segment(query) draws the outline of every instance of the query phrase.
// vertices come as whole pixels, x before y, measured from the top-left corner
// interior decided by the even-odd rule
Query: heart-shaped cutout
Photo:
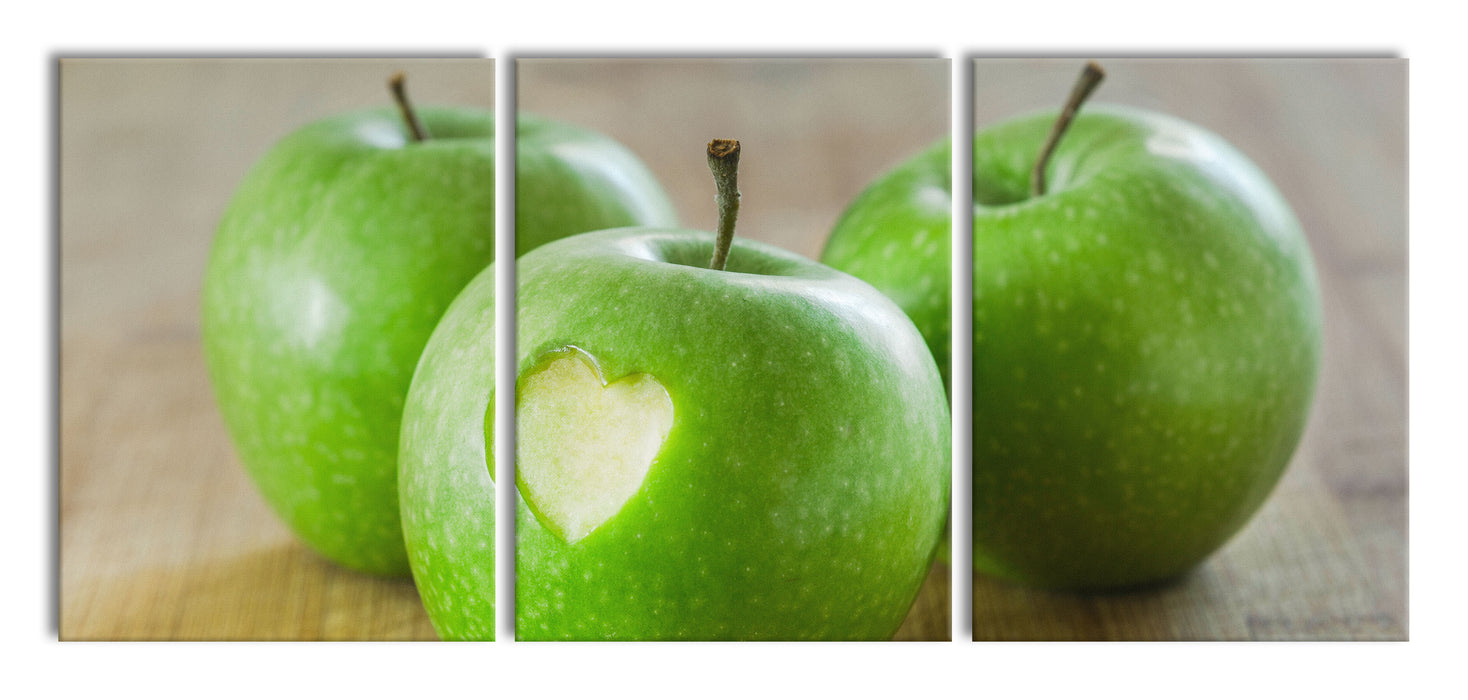
[[[662,383],[648,373],[631,374],[607,384],[595,360],[579,348],[569,347],[545,355],[520,378],[517,395],[516,479],[523,497],[545,526],[574,544],[617,513],[641,487],[673,424],[673,403]]]

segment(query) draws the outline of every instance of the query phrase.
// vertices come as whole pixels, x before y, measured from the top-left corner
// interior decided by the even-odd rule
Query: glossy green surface
[[[284,138],[248,173],[227,210],[216,237],[204,283],[202,330],[211,377],[221,411],[244,465],[268,503],[301,539],[321,554],[348,567],[376,574],[403,575],[409,571],[399,523],[395,481],[399,415],[417,357],[440,315],[457,292],[493,258],[494,124],[490,114],[430,107],[419,111],[433,138],[423,143],[408,143],[395,110],[361,111],[313,123]]]
[[[873,182],[851,203],[838,221],[822,253],[821,262],[866,281],[893,300],[910,317],[927,342],[947,386],[950,381],[951,333],[951,144],[946,140],[934,145]]]
[[[706,270],[713,234],[625,228],[570,238],[530,253],[519,261],[518,369],[521,376],[548,354],[571,345],[592,356],[609,382],[632,373],[649,373],[666,389],[673,403],[673,425],[641,488],[618,513],[572,545],[543,525],[522,499],[517,512],[517,636],[522,639],[886,639],[896,632],[924,579],[946,512],[949,487],[949,415],[940,377],[918,333],[897,307],[866,284],[824,266],[769,246],[736,240],[727,271]]]
[[[1182,574],[1220,547],[1261,505],[1287,465],[1306,422],[1320,358],[1321,320],[1315,277],[1306,242],[1290,210],[1263,174],[1223,140],[1193,125],[1145,112],[1088,105],[1062,142],[1048,170],[1052,188],[1042,198],[1027,198],[1028,173],[1055,116],[1049,113],[1017,119],[980,132],[974,142],[973,536],[975,568],[987,573],[1045,587],[1104,588],[1151,582]]]
[[[495,355],[494,348],[494,265],[490,265],[465,288],[447,311],[425,347],[404,407],[398,469],[403,531],[418,592],[437,634],[445,640],[493,640],[495,629],[495,497],[492,456]]]
[[[675,210],[660,184],[642,162],[625,147],[603,135],[582,128],[522,113],[517,118],[516,257],[550,241],[583,232],[626,226],[674,226],[677,222]]]

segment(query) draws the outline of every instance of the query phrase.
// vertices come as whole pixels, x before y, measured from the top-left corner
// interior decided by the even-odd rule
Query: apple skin
[[[417,110],[431,137],[422,143],[409,142],[400,115],[390,107],[354,112],[309,124],[281,140],[246,176],[222,219],[205,275],[202,304],[202,334],[211,377],[220,409],[248,473],[274,511],[312,549],[343,566],[377,575],[407,575],[410,569],[402,539],[396,482],[399,427],[403,400],[421,350],[444,309],[465,284],[493,260],[495,124],[490,113],[460,108],[426,107]],[[667,198],[655,182],[638,176],[628,180],[645,193],[620,192],[635,208],[630,217],[598,202],[581,221],[592,228],[633,220]],[[537,240],[577,232],[529,215],[516,224]],[[625,149],[603,137],[599,143],[583,133],[574,148],[591,159],[600,147],[625,163]],[[566,176],[559,171],[531,169],[520,180]],[[586,223],[597,214],[608,214],[606,222]]]
[[[821,254],[821,262],[867,282],[889,297],[908,315],[923,336],[943,377],[945,389],[951,396],[951,247],[952,225],[951,140],[943,139],[878,177],[850,203],[839,218]],[[945,564],[950,561],[948,528],[945,527],[936,558]]]
[[[1034,586],[1068,589],[1105,589],[1152,583],[1179,576],[1199,564],[1241,528],[1266,499],[1289,462],[1308,418],[1321,354],[1321,310],[1309,248],[1291,210],[1262,172],[1220,137],[1170,116],[1117,107],[1087,106],[1073,124],[1048,164],[1049,190],[1041,197],[1028,196],[1028,173],[1055,118],[1054,112],[1019,118],[979,132],[974,141],[973,541],[976,570]]]
[[[593,357],[607,383],[635,373],[650,373],[666,390],[673,404],[673,425],[638,491],[612,516],[572,544],[543,522],[517,487],[516,638],[527,640],[798,639],[887,639],[902,622],[926,574],[946,513],[949,490],[949,414],[940,376],[916,329],[890,301],[861,281],[777,248],[736,239],[726,272],[708,270],[713,234],[668,229],[628,228],[574,236],[533,251],[518,261],[518,374],[522,378],[548,356],[571,345]],[[438,528],[437,540],[457,542],[457,549],[424,559],[420,582],[481,580],[479,600],[492,599],[493,573],[477,546],[491,536],[478,509],[456,505],[491,496],[481,478],[494,450],[454,449],[457,439],[493,440],[485,421],[488,385],[480,385],[490,364],[485,310],[493,307],[493,286],[475,281],[449,310],[424,355],[405,418],[403,510],[427,509],[421,518],[404,515],[411,550],[418,526]],[[421,423],[449,436],[439,457],[409,458],[407,433]],[[434,627],[451,632],[491,624],[493,609],[440,611]],[[451,584],[423,590],[424,598],[450,598]]]
[[[398,483],[403,535],[418,593],[438,636],[445,640],[493,640],[495,635],[495,534],[496,512],[493,459],[495,348],[495,267],[493,263],[471,281],[453,301],[425,346],[405,402],[398,461]]]
[[[865,281],[893,300],[909,316],[926,341],[948,387],[951,380],[951,239],[952,231],[951,142],[945,138],[873,181],[856,197],[839,218],[821,255],[821,262]]]

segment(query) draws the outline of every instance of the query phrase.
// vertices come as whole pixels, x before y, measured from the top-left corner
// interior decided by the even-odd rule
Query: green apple
[[[945,391],[951,387],[951,237],[952,225],[951,142],[945,138],[874,180],[847,206],[835,225],[820,257],[823,263],[866,281],[894,301],[911,319],[924,338],[944,379]],[[949,562],[949,540],[947,527],[937,555],[940,561]]]
[[[249,172],[228,207],[216,236],[204,282],[202,332],[211,378],[223,416],[243,463],[267,502],[295,533],[317,552],[345,566],[375,574],[400,575],[409,571],[397,514],[396,473],[397,432],[403,396],[421,348],[450,299],[492,259],[494,216],[494,121],[488,112],[428,107],[417,111],[432,137],[422,143],[411,140],[401,118],[389,107],[336,116],[306,126],[284,138]]]
[[[897,630],[923,582],[948,511],[950,419],[942,381],[921,337],[899,309],[868,284],[792,253],[751,242],[735,242],[725,271],[705,268],[715,241],[708,233],[640,228],[574,236],[531,253],[519,260],[516,631],[521,639],[885,639]]]
[[[1294,215],[1267,177],[1234,147],[1201,127],[1161,114],[1118,107],[1088,107],[1072,124],[1044,168],[1050,186],[1035,195],[1029,180],[1057,115],[1050,113],[1017,118],[981,131],[974,139],[973,442],[973,538],[976,570],[1043,588],[1094,589],[1144,584],[1178,576],[1200,563],[1241,528],[1267,497],[1292,457],[1311,405],[1321,350],[1321,310],[1310,253]]]
[[[411,111],[428,132],[427,140],[414,139],[404,117],[388,108],[349,113],[310,124],[281,140],[248,174],[224,214],[203,281],[202,332],[211,377],[221,411],[244,464],[266,501],[305,543],[328,558],[353,569],[381,575],[406,575],[410,570],[402,539],[396,482],[399,427],[403,402],[417,359],[441,314],[462,287],[493,260],[495,128],[491,114],[468,109],[433,107]],[[599,201],[565,200],[563,210],[581,212],[580,218],[525,216],[516,224],[530,239],[541,240],[608,225],[668,222],[666,195],[617,143],[569,129],[565,150],[574,152],[573,163],[610,153],[614,164],[600,171],[531,167],[520,179],[534,184],[548,178],[572,194],[576,187],[559,181],[586,173],[595,189],[619,166],[628,167],[621,210]],[[554,138],[538,138],[535,148],[560,149]],[[521,155],[528,164],[556,163],[553,158]]]
[[[950,381],[951,341],[951,143],[945,138],[882,176],[866,187],[841,215],[821,255],[821,262],[866,281],[893,300],[910,317],[926,341],[948,386]]]
[[[494,483],[495,265],[491,264],[468,284],[449,306],[424,348],[404,404],[397,467],[402,530],[417,590],[437,634],[445,640],[493,640],[495,635],[495,537],[496,507]]]
[[[722,269],[707,267],[717,244],[710,233],[636,226],[573,236],[532,251],[517,262],[516,630],[519,639],[888,639],[900,625],[924,578],[943,523],[949,490],[949,414],[940,376],[919,334],[898,308],[867,283],[772,246],[736,240]],[[486,272],[455,300],[424,351],[405,409],[400,477],[405,530],[421,592],[438,633],[449,639],[484,638],[493,625],[492,507],[493,285]]]

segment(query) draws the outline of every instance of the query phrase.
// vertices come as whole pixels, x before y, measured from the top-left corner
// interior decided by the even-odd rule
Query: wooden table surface
[[[406,67],[415,100],[493,107],[493,69],[489,61],[87,60],[64,60],[60,73],[60,638],[69,639],[434,639],[410,580],[384,581],[336,568],[299,545],[262,502],[242,470],[212,400],[198,336],[199,288],[214,227],[239,177],[276,139],[309,120],[382,101],[385,75]],[[973,625],[983,639],[1400,639],[1406,637],[1406,67],[1404,62],[1134,64],[1107,60],[1111,75],[1096,98],[1163,108],[1222,132],[1274,177],[1304,223],[1320,269],[1327,321],[1325,362],[1314,415],[1297,458],[1259,517],[1195,575],[1167,589],[1117,596],[1064,596],[974,579]],[[702,145],[713,136],[743,140],[741,234],[815,256],[842,206],[873,176],[948,132],[948,61],[691,62],[661,59],[635,62],[519,61],[518,108],[598,128],[634,148],[663,179],[687,225],[710,229],[714,219]],[[982,61],[976,69],[975,112],[980,125],[1022,109],[1049,106],[1066,90],[1079,62]],[[937,639],[949,636],[949,571],[936,566],[898,639]]]
[[[1272,178],[1298,215],[1316,259],[1325,315],[1324,356],[1313,413],[1301,445],[1278,487],[1251,523],[1191,576],[1165,588],[1124,594],[1084,596],[1038,592],[974,576],[973,627],[976,639],[1015,640],[1165,639],[1170,640],[1398,640],[1407,638],[1407,64],[1405,60],[1103,60],[1108,77],[1090,99],[1158,109],[1206,126],[1239,147]],[[1059,106],[1084,62],[1078,58],[1052,61],[983,59],[975,61],[974,115],[979,128],[1023,111]]]

